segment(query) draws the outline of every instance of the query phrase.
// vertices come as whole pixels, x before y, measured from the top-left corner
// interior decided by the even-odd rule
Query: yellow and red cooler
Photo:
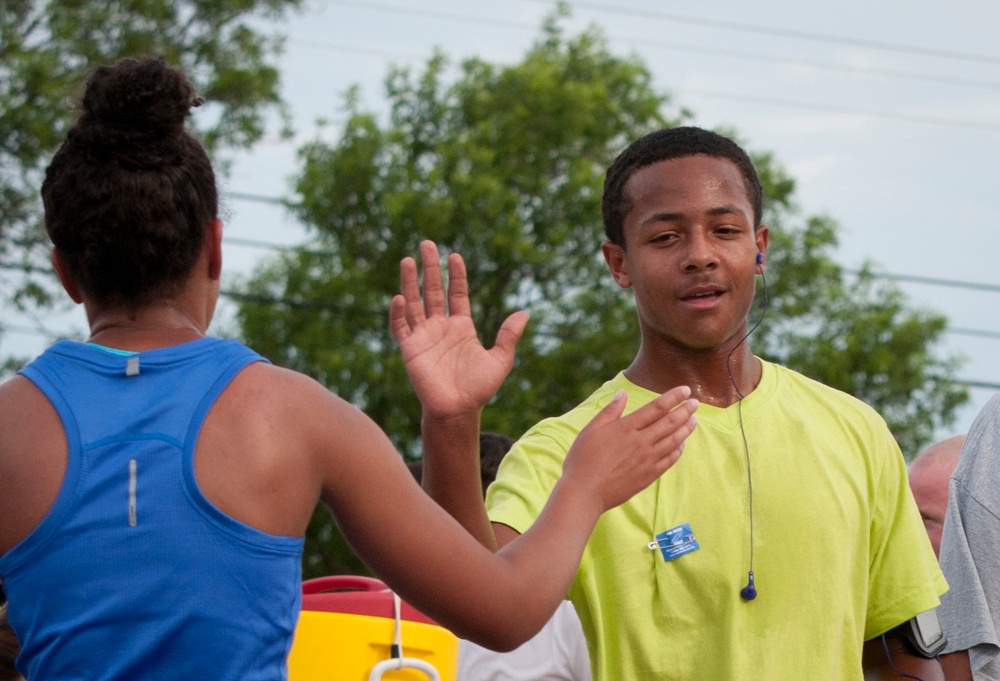
[[[330,576],[303,582],[302,609],[288,660],[289,681],[415,681],[455,681],[459,640],[456,636],[404,602],[398,601],[384,583],[376,579],[357,576]],[[394,656],[394,643],[398,635],[401,646],[401,656]],[[399,603],[399,629],[397,634],[396,603]]]

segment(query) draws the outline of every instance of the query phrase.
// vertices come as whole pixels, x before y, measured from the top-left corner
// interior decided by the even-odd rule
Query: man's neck
[[[654,355],[643,347],[625,373],[626,377],[635,384],[656,392],[661,393],[679,385],[688,385],[692,391],[692,397],[704,404],[724,408],[734,404],[754,390],[760,382],[762,371],[761,363],[754,355],[745,341],[733,352],[731,346],[702,350],[672,347],[662,348]]]

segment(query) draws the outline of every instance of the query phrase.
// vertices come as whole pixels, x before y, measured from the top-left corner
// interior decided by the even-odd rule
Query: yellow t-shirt
[[[781,681],[862,679],[862,643],[938,604],[938,596],[947,589],[911,495],[900,450],[880,416],[859,400],[765,361],[761,382],[742,402],[742,411],[752,475],[753,567],[758,597],[749,603],[740,597],[751,564],[750,485],[737,404],[725,409],[702,405],[697,413],[699,423],[676,466],[631,501],[602,515],[588,545],[569,595],[581,617],[596,680]],[[506,456],[487,497],[490,519],[524,533],[538,516],[560,474],[564,457],[579,430],[622,388],[629,392],[628,412],[657,396],[618,375],[568,414],[543,421],[528,431]],[[648,546],[657,534],[688,523],[699,548],[669,561]]]

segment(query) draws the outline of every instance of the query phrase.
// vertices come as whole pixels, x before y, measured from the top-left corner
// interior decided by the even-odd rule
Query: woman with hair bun
[[[222,253],[216,182],[206,152],[184,127],[199,99],[184,74],[158,59],[128,60],[95,70],[87,85],[80,116],[48,167],[42,190],[53,263],[68,296],[85,307],[90,328],[89,342],[59,341],[0,388],[0,567],[10,623],[22,646],[16,665],[28,679],[282,679],[300,603],[302,538],[317,501],[323,499],[358,555],[401,597],[459,635],[494,648],[511,649],[539,630],[564,597],[588,537],[601,513],[644,488],[673,464],[694,424],[693,403],[680,388],[626,417],[621,395],[578,438],[550,503],[535,527],[495,555],[478,543],[420,490],[385,434],[363,413],[304,375],[272,365],[238,342],[206,336],[218,300]],[[480,346],[469,312],[464,263],[455,253],[449,257],[450,285],[446,292],[434,243],[420,243],[424,272],[422,293],[412,257],[401,262],[402,294],[394,298],[389,317],[424,410],[424,449],[458,457],[477,448],[479,413],[509,372],[526,314],[510,316],[491,350]]]

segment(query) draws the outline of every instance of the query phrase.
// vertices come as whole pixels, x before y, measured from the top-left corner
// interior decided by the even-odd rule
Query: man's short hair
[[[605,234],[610,242],[624,247],[623,222],[631,207],[624,193],[625,184],[636,171],[662,161],[702,154],[733,162],[742,174],[748,198],[753,209],[755,229],[760,226],[762,218],[762,190],[758,175],[747,153],[731,139],[715,132],[692,126],[660,129],[635,141],[624,150],[607,170],[604,186],[602,209]]]

